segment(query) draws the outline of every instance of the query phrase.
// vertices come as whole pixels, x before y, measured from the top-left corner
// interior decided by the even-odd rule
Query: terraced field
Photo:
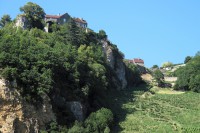
[[[118,97],[117,102],[113,103],[112,109],[116,115],[116,126],[114,128],[113,132],[132,133],[200,133],[200,103],[199,105],[200,98],[200,94],[191,92],[188,92],[180,94],[156,94],[152,95],[151,93],[138,90],[139,91],[134,91],[128,90],[130,91],[124,91],[120,93],[122,94],[117,94]]]

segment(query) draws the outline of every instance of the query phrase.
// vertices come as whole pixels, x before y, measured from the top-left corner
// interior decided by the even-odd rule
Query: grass
[[[200,133],[200,103],[199,105],[200,98],[200,94],[192,92],[188,92],[177,95],[171,94],[159,94],[157,93],[152,96],[147,92],[146,92],[141,89],[148,89],[143,87],[135,88],[134,91],[132,90],[121,91],[120,93],[116,92],[112,92],[106,99],[109,100],[108,106],[111,108],[114,113],[116,118],[116,122],[112,132],[133,133],[189,133]],[[148,94],[143,98],[144,93]]]

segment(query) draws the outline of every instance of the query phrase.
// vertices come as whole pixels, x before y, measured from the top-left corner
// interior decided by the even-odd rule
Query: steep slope
[[[51,121],[56,120],[56,118],[52,110],[52,107],[47,96],[44,97],[44,101],[42,107],[43,108],[38,108],[30,104],[31,103],[24,102],[21,100],[19,92],[12,88],[12,84],[9,83],[2,79],[0,79],[0,126],[0,131],[3,133],[23,133],[27,132],[27,133],[31,132],[38,133],[40,128],[45,128],[46,124],[50,122]]]

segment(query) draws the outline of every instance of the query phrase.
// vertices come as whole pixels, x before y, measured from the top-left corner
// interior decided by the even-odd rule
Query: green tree
[[[155,69],[159,68],[158,65],[153,65],[152,68]]]
[[[126,67],[126,77],[129,87],[131,87],[135,85],[140,84],[142,80],[141,78],[141,74],[138,68],[135,64],[130,63],[126,60],[124,60]]]
[[[184,61],[185,64],[189,62],[192,58],[191,56],[187,56]]]
[[[101,108],[101,109],[95,112],[91,113],[89,117],[88,117],[84,123],[84,124],[86,128],[86,132],[100,132],[100,133],[105,131],[109,129],[107,128],[112,124],[113,120],[113,114],[110,110],[105,108]]]
[[[173,63],[171,62],[166,62],[162,64],[162,67],[166,68],[167,67],[172,67],[173,65]]]
[[[98,34],[98,38],[101,39],[107,39],[107,36],[105,31],[104,30],[100,30]]]
[[[29,26],[28,24],[28,28],[36,28],[43,29],[44,27],[44,23],[43,21],[45,16],[45,12],[44,12],[43,8],[42,8],[38,5],[36,3],[28,2],[27,4],[22,7],[20,7],[20,11],[23,12],[24,12],[25,15],[28,20]]]
[[[176,74],[178,78],[178,80],[176,82],[175,89],[180,90],[191,90],[196,92],[200,92],[200,68],[199,70],[200,66],[200,56],[196,56],[190,60],[186,65],[187,66],[178,69],[176,73]]]
[[[12,22],[10,15],[7,14],[3,15],[3,16],[0,21],[0,26],[3,27],[8,23]]]
[[[158,86],[162,86],[163,84],[164,76],[162,72],[158,69],[154,71],[153,76],[156,81],[158,84]]]

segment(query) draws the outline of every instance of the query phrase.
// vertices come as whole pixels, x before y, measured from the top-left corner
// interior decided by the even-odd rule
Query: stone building
[[[67,13],[61,15],[60,14],[56,15],[45,15],[44,22],[45,20],[46,26],[44,28],[45,31],[48,32],[50,31],[50,26],[54,23],[61,25],[65,24],[66,23],[70,20],[71,16]],[[28,26],[28,21],[25,15],[23,14],[20,15],[19,14],[16,20],[16,27],[22,27],[22,29],[26,29]],[[87,31],[87,24],[86,20],[84,20],[81,18],[73,18],[74,21],[78,27],[81,27],[86,29],[86,33]]]
[[[61,25],[67,23],[71,17],[70,16],[68,13],[66,13],[62,15],[58,14],[60,15],[46,15],[44,20],[46,24],[45,29],[46,32],[49,32],[49,28],[51,24],[56,23]]]
[[[45,18],[45,23],[53,22],[58,24],[62,24],[61,25],[69,21],[70,17],[71,16],[67,13],[66,13],[62,15],[58,14],[60,15],[46,15]]]
[[[86,20],[85,20],[81,18],[73,18],[74,22],[75,20],[76,25],[83,28],[87,28],[87,24]]]

